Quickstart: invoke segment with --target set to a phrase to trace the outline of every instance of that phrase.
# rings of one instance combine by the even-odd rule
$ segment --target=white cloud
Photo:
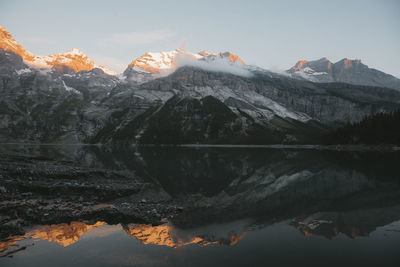
[[[230,73],[236,75],[249,77],[253,74],[245,68],[241,63],[237,62],[232,62],[225,58],[220,58],[218,57],[212,60],[197,60],[192,57],[183,55],[178,55],[175,59],[175,68],[183,66],[191,66],[206,70],[206,71]]]
[[[265,69],[270,71],[281,75],[290,77],[291,75],[289,73],[288,74],[286,70],[279,67],[275,65],[269,68],[265,68]]]
[[[173,31],[166,29],[162,30],[159,30],[147,32],[134,32],[116,33],[104,39],[100,40],[101,44],[108,46],[117,44],[118,45],[122,45],[131,46],[149,44],[162,41],[168,41],[172,39],[175,35]]]

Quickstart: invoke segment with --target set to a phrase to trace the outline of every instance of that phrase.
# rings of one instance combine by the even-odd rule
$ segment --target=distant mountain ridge
[[[287,71],[292,77],[297,78],[306,79],[315,82],[338,82],[362,85],[386,87],[400,90],[400,79],[375,69],[371,68],[364,64],[358,59],[353,60],[345,58],[335,63],[333,63],[325,57],[317,60],[312,61],[300,60],[291,68]]]

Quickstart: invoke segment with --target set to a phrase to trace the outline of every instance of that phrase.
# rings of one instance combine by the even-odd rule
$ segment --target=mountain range
[[[38,56],[33,54],[20,45],[17,41],[15,41],[11,34],[0,25],[0,48],[14,53],[22,57],[23,60],[29,65],[33,67],[42,68],[53,68],[56,70],[63,72],[73,71],[76,72],[86,70],[90,70],[96,68],[102,69],[105,73],[113,75],[116,73],[103,66],[96,65],[93,60],[89,59],[84,53],[77,49],[70,49],[64,53],[54,54],[46,56]]]
[[[277,73],[247,64],[238,56],[230,52],[214,53],[203,51],[192,53],[178,49],[169,52],[147,53],[131,62],[123,73],[117,74],[104,66],[99,66],[78,49],[72,49],[64,53],[42,56],[34,55],[20,45],[4,28],[0,26],[0,140],[5,141],[81,143],[164,144],[196,143],[255,144],[286,143],[318,143],[323,134],[348,123],[358,122],[367,116],[394,111],[400,107],[400,79],[368,67],[357,60],[345,59],[333,64],[325,58],[315,61],[300,61],[292,68],[282,73]]]

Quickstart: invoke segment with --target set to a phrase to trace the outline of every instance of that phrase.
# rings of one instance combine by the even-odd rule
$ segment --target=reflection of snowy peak
[[[138,240],[144,244],[152,244],[162,246],[166,246],[175,248],[185,246],[192,244],[196,244],[203,247],[209,245],[215,244],[234,245],[242,239],[246,233],[236,234],[232,231],[225,233],[220,230],[216,233],[212,232],[208,234],[205,232],[201,232],[199,236],[196,236],[196,233],[189,232],[175,228],[168,224],[156,226],[141,224],[143,225],[124,225],[123,228],[127,234]]]
[[[48,55],[49,56],[37,56],[33,54],[20,45],[12,36],[10,33],[1,26],[0,27],[0,48],[4,49],[4,50],[13,52],[21,56],[26,63],[34,67],[43,68],[54,68],[59,71],[63,72],[67,72],[71,70],[75,72],[86,70],[91,70],[95,68],[101,69],[106,73],[111,75],[115,75],[116,73],[103,66],[99,66],[94,63],[94,61],[89,58],[81,51],[77,49],[71,49],[64,53]]]
[[[172,70],[176,68],[180,64],[180,60],[204,60],[227,59],[231,62],[240,62],[241,64],[245,64],[243,60],[233,53],[227,52],[216,54],[205,51],[201,51],[197,53],[193,53],[185,51],[180,49],[175,50],[166,52],[149,52],[132,61],[127,68],[134,68],[138,70],[143,70],[149,72],[154,73],[166,70]]]

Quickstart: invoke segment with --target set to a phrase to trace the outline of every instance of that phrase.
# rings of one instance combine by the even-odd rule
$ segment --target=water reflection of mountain
[[[283,219],[310,214],[321,211],[340,211],[386,207],[399,204],[400,188],[397,163],[399,158],[398,153],[309,151],[258,149],[231,149],[142,148],[129,156],[117,153],[113,155],[111,162],[116,166],[135,169],[136,173],[141,173],[160,184],[164,190],[176,199],[180,199],[191,206],[191,210],[174,219],[174,223],[181,225],[202,224],[204,218],[218,222],[250,217],[263,217],[267,219],[279,218]]]
[[[340,232],[351,238],[355,238],[368,236],[379,227],[384,226],[400,219],[400,206],[395,207],[358,210],[339,212],[319,212],[303,218],[297,218],[293,220],[291,224],[299,230],[306,236],[319,235],[331,239],[335,238]]]
[[[191,206],[195,222],[200,222],[205,210],[217,220],[229,220],[252,216],[287,217],[314,213],[320,211],[339,211],[352,209],[385,207],[400,204],[400,180],[399,171],[400,153],[360,152],[267,149],[263,148],[201,148],[157,147],[140,147],[128,150],[114,150],[93,146],[63,146],[62,148],[50,146],[21,146],[14,149],[27,154],[59,159],[88,167],[128,170],[158,185],[175,200]]]
[[[23,152],[30,155],[39,155],[89,167],[124,170],[129,170],[155,184],[177,204],[184,206],[183,212],[171,219],[169,225],[157,226],[125,224],[124,231],[144,244],[155,244],[176,247],[191,244],[205,245],[212,244],[233,244],[242,237],[243,233],[270,225],[277,222],[287,221],[305,235],[320,235],[331,239],[341,233],[353,238],[360,236],[367,236],[378,227],[400,220],[400,200],[399,153],[318,151],[312,150],[291,150],[228,148],[204,148],[142,147],[131,150],[109,150],[98,147],[67,147],[62,149],[49,147],[24,147]],[[214,224],[212,229],[207,227]]]
[[[214,244],[229,245],[234,245],[238,242],[245,236],[247,232],[234,233],[238,230],[243,232],[243,229],[238,229],[237,226],[232,230],[227,224],[220,228],[214,227],[211,229],[191,229],[191,231],[186,231],[175,227],[169,224],[157,226],[145,225],[124,225],[123,228],[126,233],[146,245],[151,244],[175,248],[195,244],[201,246],[206,246]]]
[[[235,180],[239,182],[258,176],[265,178],[270,175],[277,177],[308,171],[314,173],[326,169],[361,173],[369,177],[382,180],[399,180],[397,163],[400,158],[400,153],[327,151],[282,149],[248,148],[201,148],[157,147],[143,147],[121,150],[114,150],[93,146],[65,146],[61,147],[47,146],[21,146],[13,149],[31,155],[35,155],[77,163],[86,166],[100,168],[131,170],[142,176],[148,176],[161,184],[167,192],[174,196],[184,195],[192,193],[200,193],[206,196],[212,196],[222,191]]]
[[[237,226],[240,226],[240,230],[245,225],[236,223],[230,225],[228,224],[218,228],[214,227],[201,229],[196,229],[193,231],[187,231],[176,228],[170,224],[156,226],[141,224],[116,225],[112,228],[117,228],[124,231],[128,235],[145,245],[149,244],[174,248],[195,244],[203,247],[214,244],[229,245],[233,245],[240,241],[245,236],[246,232],[242,232],[238,235],[231,231],[239,230]],[[23,235],[10,236],[5,240],[0,241],[0,257],[9,256],[16,252],[26,249],[28,245],[19,244],[18,242],[31,239],[38,240],[45,240],[49,242],[54,242],[63,247],[67,247],[79,241],[80,238],[90,230],[98,228],[106,224],[103,222],[97,222],[93,224],[89,224],[82,222],[72,222],[59,224],[37,226],[30,229]],[[96,232],[91,235],[96,236]],[[233,225],[234,229],[230,228]]]
[[[212,245],[226,245],[231,246],[236,244],[245,237],[248,232],[271,226],[270,222],[248,219],[217,224],[213,223],[200,226],[181,228],[170,223],[156,226],[140,224],[132,224],[114,225],[111,232],[123,231],[128,235],[145,245],[153,245],[177,248],[189,245],[197,245],[202,247]],[[288,223],[299,230],[305,236],[323,236],[329,239],[335,238],[340,232],[351,238],[356,238],[362,236],[368,236],[376,230],[376,228],[400,220],[400,206],[390,208],[357,210],[341,212],[318,212],[305,217],[294,218],[284,223]],[[0,242],[0,257],[8,256],[25,249],[32,244],[19,244],[26,239],[43,240],[56,243],[64,247],[70,246],[75,243],[90,230],[105,226],[104,222],[89,224],[81,222],[72,222],[59,224],[37,226],[29,230],[23,235],[11,236],[7,239]],[[92,237],[101,236],[105,233],[101,232],[91,232]]]
[[[64,247],[69,246],[79,241],[80,237],[85,234],[88,230],[96,228],[104,225],[104,222],[97,222],[94,224],[88,224],[81,222],[73,222],[69,223],[66,223],[50,225],[43,225],[35,227],[27,231],[22,235],[11,236],[2,242],[0,242],[0,257],[5,256],[10,254],[14,251],[18,251],[20,249],[25,247],[17,245],[18,241],[26,239],[46,240],[49,242],[54,242]],[[13,250],[12,247],[16,247]]]
[[[332,233],[342,232],[349,236],[367,235],[378,227],[400,219],[400,214],[396,206],[400,205],[400,181],[398,173],[399,153],[313,151],[257,149],[217,149],[213,148],[203,149],[173,148],[142,148],[135,152],[132,157],[115,155],[112,162],[116,165],[132,168],[159,183],[166,192],[176,199],[179,199],[191,207],[171,221],[180,228],[191,228],[212,223],[224,223],[245,218],[252,218],[262,224],[295,218],[306,218],[316,216],[315,220],[332,222]],[[321,226],[307,232],[312,233],[323,232]],[[322,235],[333,237],[334,235],[323,233]]]

